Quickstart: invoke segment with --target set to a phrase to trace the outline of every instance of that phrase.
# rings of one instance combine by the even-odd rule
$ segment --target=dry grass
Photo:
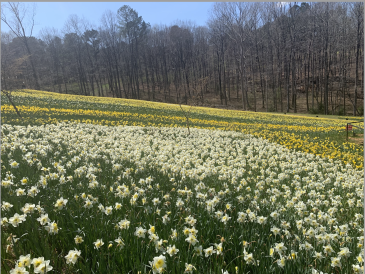
[[[349,137],[348,140],[349,142],[357,144],[363,146],[364,144],[364,134],[357,134],[354,136],[352,136],[352,133],[349,133]]]

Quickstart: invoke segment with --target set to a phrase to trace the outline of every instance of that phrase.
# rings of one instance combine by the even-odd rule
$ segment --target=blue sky
[[[103,13],[107,10],[115,12],[123,5],[128,5],[135,10],[145,21],[150,23],[151,26],[160,24],[169,25],[177,20],[186,21],[191,21],[200,26],[205,25],[209,15],[209,10],[213,7],[213,2],[37,2],[36,15],[35,19],[36,23],[33,33],[34,36],[38,36],[41,29],[46,28],[55,28],[61,32],[65,23],[71,14],[76,14],[81,18],[83,17],[97,27],[101,25],[100,20]],[[8,27],[1,21],[1,31],[9,31]]]

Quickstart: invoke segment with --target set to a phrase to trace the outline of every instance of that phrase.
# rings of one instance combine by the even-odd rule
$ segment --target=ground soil
[[[353,133],[349,133],[348,141],[352,143],[353,143],[363,146],[364,144],[364,134],[357,134],[354,136],[351,134]]]

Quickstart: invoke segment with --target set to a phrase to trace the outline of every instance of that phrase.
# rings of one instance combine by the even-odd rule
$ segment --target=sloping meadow
[[[347,122],[361,121],[363,117],[339,117],[331,118],[303,117],[299,116],[245,111],[237,111],[198,107],[182,106],[183,110],[177,105],[167,104],[137,100],[72,95],[30,90],[23,90],[12,93],[13,100],[22,115],[22,119],[17,115],[6,96],[1,96],[1,124],[24,125],[36,125],[55,124],[69,121],[102,125],[115,126],[122,125],[126,126],[177,127],[187,127],[186,115],[189,117],[189,126],[197,128],[214,129],[239,132],[268,140],[283,145],[288,148],[343,161],[345,164],[350,163],[354,168],[363,169],[364,159],[364,151],[362,146],[351,143],[345,141],[346,132],[345,127]],[[356,133],[361,133],[357,128]]]
[[[108,126],[89,123],[57,122],[59,123],[29,126],[2,124],[1,133],[2,185],[1,189],[2,207],[1,221],[2,253],[2,269],[11,273],[76,273],[201,273],[335,273],[359,273],[363,271],[363,169],[339,159],[333,159],[290,149],[283,145],[240,132],[190,128],[170,127]]]

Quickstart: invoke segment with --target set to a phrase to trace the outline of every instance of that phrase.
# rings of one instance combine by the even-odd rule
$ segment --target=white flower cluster
[[[92,241],[95,252],[118,245],[119,250],[128,248],[129,234],[138,245],[150,245],[157,254],[149,263],[154,274],[167,271],[169,259],[191,251],[202,260],[208,260],[214,256],[224,256],[226,250],[232,250],[233,239],[246,239],[239,255],[251,267],[258,267],[268,260],[279,269],[302,256],[335,268],[340,268],[351,259],[352,270],[357,273],[363,269],[363,255],[361,251],[364,245],[363,228],[363,170],[357,170],[338,161],[288,149],[280,145],[239,133],[196,129],[191,129],[188,136],[186,129],[172,128],[111,127],[85,124],[65,123],[40,127],[20,127],[2,125],[10,134],[3,136],[2,151],[8,158],[8,165],[2,183],[2,190],[22,201],[27,197],[37,200],[42,192],[49,191],[55,216],[73,212],[75,206],[86,215],[93,211],[93,218],[99,218],[113,225],[121,236],[106,240],[108,244],[104,246],[105,237],[97,236]],[[22,214],[14,212],[13,205],[6,200],[2,202],[1,226],[19,227],[28,221],[27,215],[39,213],[37,220],[51,235],[61,233],[56,221],[50,219],[51,214],[38,204],[23,203]],[[24,165],[35,165],[40,172],[38,179],[17,175]],[[72,249],[66,257],[67,264],[75,264],[81,255],[79,249]],[[51,183],[56,185],[58,190],[64,187],[72,191],[72,196],[68,197],[48,187]],[[267,240],[265,254],[259,253],[252,247]],[[183,261],[187,273],[191,273],[198,267]],[[145,172],[151,170],[166,177],[166,182]],[[78,231],[74,244],[86,244]],[[14,151],[21,148],[25,157],[17,159]],[[204,238],[210,230],[215,237],[219,235],[220,242],[215,238]],[[98,199],[98,193],[107,193],[107,199]],[[102,177],[107,173],[114,181]],[[313,269],[313,273],[320,273],[321,269]],[[154,218],[153,226],[147,216]],[[41,262],[45,268],[50,267],[45,262]],[[242,235],[248,231],[249,239]],[[210,226],[205,228],[202,219]],[[60,153],[58,157],[53,156],[56,151]],[[223,235],[227,230],[232,235]],[[124,163],[134,163],[132,167]],[[31,133],[38,137],[30,138]]]

